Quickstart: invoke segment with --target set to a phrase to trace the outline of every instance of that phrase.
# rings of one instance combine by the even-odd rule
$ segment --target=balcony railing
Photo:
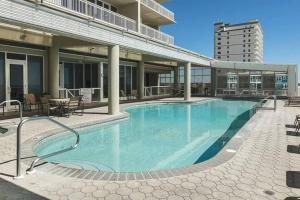
[[[106,22],[131,31],[137,31],[136,28],[136,21],[104,8],[97,5],[89,2],[85,0],[43,0],[43,3],[49,4],[53,6],[55,6],[61,9],[65,9],[71,11],[73,11],[79,14],[85,15],[90,17],[97,21],[98,19],[102,22]]]
[[[141,33],[149,37],[163,42],[168,44],[172,44],[173,46],[174,42],[174,37],[159,31],[143,24],[141,24]]]
[[[149,87],[144,87],[144,96],[148,97],[159,96],[165,96],[172,95],[174,90],[175,89],[171,86],[153,86]]]
[[[146,6],[149,7],[157,12],[162,15],[173,21],[175,20],[174,13],[169,10],[168,9],[164,7],[160,4],[153,0],[141,0],[141,3]]]

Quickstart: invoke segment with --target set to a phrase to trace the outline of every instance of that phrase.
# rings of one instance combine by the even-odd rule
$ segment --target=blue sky
[[[261,23],[264,34],[264,63],[287,63],[300,65],[300,0],[171,0],[164,5],[175,13],[176,24],[164,26],[161,30],[174,36],[176,45],[192,50],[207,56],[213,57],[213,25],[216,21],[220,20],[226,23],[238,23],[254,19],[258,19]]]

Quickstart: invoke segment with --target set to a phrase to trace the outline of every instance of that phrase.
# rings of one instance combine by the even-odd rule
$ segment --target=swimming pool
[[[210,101],[194,103],[185,103],[151,104],[131,107],[124,110],[130,114],[129,119],[104,124],[96,125],[80,129],[80,144],[76,149],[54,157],[48,158],[47,161],[92,170],[100,170],[116,172],[133,172],[150,171],[179,168],[188,166],[208,160],[217,154],[243,125],[251,118],[251,110],[257,102],[251,101],[225,100],[210,100]],[[71,133],[66,133],[61,136],[50,137],[46,138],[37,144],[34,149],[37,155],[40,156],[68,147],[73,144],[76,138]]]

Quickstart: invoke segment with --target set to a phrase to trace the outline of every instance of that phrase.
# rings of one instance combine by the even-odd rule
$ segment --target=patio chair
[[[174,96],[177,97],[182,97],[183,95],[183,90],[180,88],[175,88],[174,91]]]
[[[55,114],[59,112],[59,107],[60,106],[49,103],[48,99],[50,98],[48,96],[44,96],[40,98],[41,104],[41,112],[43,113],[47,113],[47,114],[49,117],[51,113]]]
[[[24,108],[29,108],[30,113],[33,110],[37,110],[39,113],[40,109],[40,102],[38,102],[37,103],[36,98],[34,94],[25,94],[24,97]]]
[[[69,102],[65,105],[62,108],[64,113],[66,113],[69,118],[70,114],[74,114],[76,111],[77,110],[81,110],[81,115],[83,115],[84,111],[84,105],[83,96],[76,96],[78,97],[74,97],[70,98]]]
[[[132,91],[131,95],[132,99],[138,99],[138,94],[137,90],[132,90]]]
[[[120,90],[121,95],[120,93],[120,99],[123,98],[123,101],[125,97],[125,100],[128,100],[128,97],[123,90]]]

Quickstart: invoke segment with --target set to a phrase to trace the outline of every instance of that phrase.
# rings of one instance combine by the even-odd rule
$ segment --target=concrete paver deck
[[[15,145],[16,139],[14,133],[5,137],[0,137],[0,179],[9,181],[16,185],[7,184],[7,187],[0,187],[0,199],[7,198],[7,191],[15,191],[8,188],[17,187],[23,188],[23,190],[16,190],[15,194],[11,193],[10,199],[22,199],[22,193],[37,194],[33,199],[37,199],[45,197],[51,199],[134,199],[145,199],[149,200],[160,199],[168,199],[172,200],[179,199],[220,199],[224,200],[229,199],[283,199],[289,196],[300,196],[300,189],[294,189],[286,186],[286,171],[296,171],[300,169],[300,155],[287,153],[287,144],[296,145],[300,144],[300,137],[290,136],[286,136],[286,131],[285,124],[291,124],[296,114],[299,114],[300,109],[292,107],[284,107],[284,101],[278,101],[278,108],[276,112],[269,110],[264,110],[257,112],[239,132],[249,135],[248,139],[244,141],[242,145],[231,159],[218,166],[212,167],[205,170],[167,178],[132,181],[107,181],[91,180],[79,178],[64,177],[47,173],[44,169],[32,175],[26,175],[25,179],[13,180],[9,175],[15,175],[15,161],[8,162],[15,159]],[[24,127],[22,142],[44,131],[55,128],[53,124],[32,122],[32,125]],[[87,114],[82,117],[78,116],[73,116],[70,118],[59,118],[58,120],[68,125],[73,125],[84,122],[107,119],[110,117],[105,114]],[[93,111],[106,113],[107,108],[98,108]],[[27,168],[23,165],[23,171]]]

